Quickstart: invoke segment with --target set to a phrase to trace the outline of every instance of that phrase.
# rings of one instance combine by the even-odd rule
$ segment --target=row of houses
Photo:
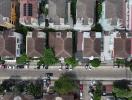
[[[1,17],[0,19],[7,20],[8,20],[13,24],[15,24],[18,17],[20,23],[27,26],[31,26],[37,28],[45,28],[45,23],[46,23],[45,19],[47,19],[49,23],[49,28],[53,28],[59,30],[66,29],[70,29],[72,28],[76,30],[88,31],[92,29],[90,28],[93,27],[95,23],[96,11],[95,12],[96,2],[100,0],[77,0],[76,7],[76,23],[73,24],[73,20],[71,16],[71,12],[73,8],[71,8],[71,0],[1,0],[0,3],[1,4],[0,9],[0,13]],[[102,4],[102,10],[101,17],[99,21],[105,31],[110,31],[116,29],[125,29],[132,30],[132,0],[103,0]],[[40,12],[41,5],[42,7],[43,5],[43,13]]]
[[[37,24],[40,17],[48,19],[50,28],[58,29],[66,29],[73,28],[76,30],[88,31],[92,29],[90,28],[93,27],[95,23],[95,19],[96,15],[95,11],[96,3],[99,0],[77,0],[76,7],[76,24],[73,24],[73,20],[71,17],[71,12],[73,8],[71,8],[71,0],[46,0],[49,1],[45,4],[45,8],[48,9],[48,13],[47,16],[43,14],[43,17],[42,16],[38,14],[38,4],[43,0],[20,0],[20,23],[24,24],[24,25],[28,24],[38,27],[44,28],[45,26],[45,20],[41,22],[39,26]],[[131,30],[132,28],[132,0],[104,0],[102,3],[102,15],[99,21],[103,27],[104,30],[106,31],[110,31],[116,29],[126,29]],[[29,7],[26,9],[25,5],[29,5],[31,4],[33,6]],[[29,12],[32,14],[28,15],[27,15],[25,14]]]
[[[27,32],[26,41],[26,53],[29,57],[36,58],[41,57],[42,53],[43,53],[47,43],[48,42],[49,45],[49,47],[53,49],[56,57],[61,58],[61,57],[65,58],[74,56],[79,60],[83,62],[85,59],[89,59],[91,57],[96,57],[101,59],[101,61],[107,61],[112,60],[116,58],[127,58],[131,56],[132,56],[132,36],[129,35],[132,33],[123,31],[106,32],[100,33],[102,32],[95,32],[89,31],[77,32],[75,36],[76,39],[73,39],[73,32],[69,31],[64,31],[50,32],[48,33],[48,37],[45,32],[37,30],[32,30],[34,31]],[[21,50],[23,46],[22,39],[23,39],[21,34],[10,30],[0,31],[0,55],[2,58],[15,59],[15,58],[20,56],[21,54]],[[104,34],[104,35],[102,38],[102,34]],[[74,50],[72,50],[76,48],[78,49]],[[48,38],[48,41],[47,41],[47,37]]]

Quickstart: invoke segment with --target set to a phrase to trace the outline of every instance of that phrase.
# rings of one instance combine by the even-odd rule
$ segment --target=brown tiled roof
[[[13,32],[9,31],[5,31],[2,33],[0,33],[0,56],[15,56],[16,54],[16,38],[14,37],[10,37],[10,34]]]
[[[84,18],[84,25],[85,23],[86,22],[88,21],[88,18],[90,18],[94,19],[95,13],[96,0],[77,0],[77,12],[76,10],[77,14],[77,18]]]
[[[106,18],[112,18],[112,24],[114,24],[114,26],[117,22],[117,20],[118,18],[123,19],[123,24],[125,24],[125,16],[126,12],[125,14],[126,11],[125,6],[126,8],[125,1],[123,0],[105,0],[105,14]]]
[[[129,56],[130,56],[131,52],[131,39],[129,38],[115,38],[114,41],[114,57],[118,57],[125,58]]]
[[[55,25],[59,25],[60,23],[60,18],[65,18],[67,12],[66,11],[66,0],[49,0],[49,18],[53,21]]]
[[[40,38],[37,36],[38,32],[37,31],[33,31],[32,36],[33,37],[27,37],[27,55],[30,57],[40,57],[41,56],[43,52],[45,47],[46,39],[44,38]]]
[[[84,38],[84,46],[83,57],[91,57],[89,56],[99,57],[101,52],[101,39],[97,38],[93,39],[89,38]]]
[[[72,38],[67,38],[67,32],[61,32],[61,37],[59,38],[56,37],[57,33],[55,32],[50,32],[49,35],[49,46],[54,49],[55,53],[56,56],[59,57],[71,57],[72,55]]]

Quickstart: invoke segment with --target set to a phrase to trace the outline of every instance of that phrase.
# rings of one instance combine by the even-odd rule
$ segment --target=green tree
[[[55,82],[54,89],[57,93],[62,95],[74,92],[74,90],[78,89],[77,88],[77,86],[74,81],[75,80],[72,80],[69,76],[63,75],[56,81]]]
[[[94,95],[93,98],[94,96],[93,100],[101,100],[102,87],[102,85],[99,81],[96,85],[96,89],[93,94]]]
[[[131,97],[132,95],[132,90],[128,87],[129,81],[125,80],[121,80],[119,81],[115,81],[114,84],[113,93],[115,93],[117,97]]]
[[[94,67],[99,67],[101,63],[101,61],[97,58],[92,59],[94,60],[90,60],[90,64]]]
[[[78,62],[77,61],[74,57],[69,57],[71,58],[66,58],[65,60],[65,64],[71,65],[73,67],[77,66]]]
[[[25,53],[23,54],[18,58],[17,57],[16,63],[19,64],[23,64],[29,61],[29,58]]]
[[[125,65],[125,60],[123,59],[117,59],[115,60],[117,61],[113,62],[119,66],[122,65],[122,66]],[[128,66],[128,63],[126,63],[126,66]]]
[[[31,84],[27,86],[27,92],[35,97],[38,97],[42,95],[42,89],[41,85],[31,83]]]
[[[4,92],[4,88],[1,84],[0,86],[0,94],[3,94]]]
[[[54,53],[52,49],[50,48],[46,49],[44,49],[44,53],[43,53],[41,58],[40,56],[40,59],[38,63],[39,65],[43,64],[48,65],[52,65],[56,63],[58,63],[58,59],[56,58]]]

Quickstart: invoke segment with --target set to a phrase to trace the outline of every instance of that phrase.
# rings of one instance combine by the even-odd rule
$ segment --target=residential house
[[[44,50],[46,43],[46,34],[45,33],[40,31],[35,30],[31,32],[29,32],[27,33],[26,40],[26,54],[30,57],[35,58],[36,57],[40,57],[42,54]]]
[[[127,11],[127,1],[125,0],[104,0],[103,4],[101,5],[103,6],[102,9],[102,17],[100,21],[101,25],[102,25],[104,30],[106,31],[110,31],[116,29],[125,29],[126,27],[127,21],[126,23],[127,15],[126,17],[127,13],[126,15]]]
[[[76,11],[76,24],[74,25],[74,29],[77,30],[87,31],[91,30],[92,25],[94,24],[95,14],[96,0],[77,0]]]
[[[0,11],[1,21],[2,19],[4,23],[2,24],[0,24],[0,26],[4,26],[8,28],[9,27],[12,25],[10,24],[14,24],[11,26],[13,27],[13,26],[16,22],[16,15],[18,14],[17,11],[18,4],[18,0],[0,0]]]
[[[38,2],[40,1],[36,0],[20,0],[20,17],[19,22],[24,25],[32,25],[37,26],[38,22],[38,5],[39,3]]]
[[[48,11],[49,23],[49,27],[52,28],[59,30],[67,29],[72,28],[72,24],[73,24],[72,22],[70,10],[70,5],[71,5],[69,0],[49,0],[48,3],[48,7],[49,7]]]
[[[21,51],[22,39],[22,35],[19,33],[15,32],[11,30],[7,30],[3,31],[0,31],[0,55],[2,58],[3,59],[7,60],[7,62],[9,58],[12,59],[11,61],[15,60],[15,58],[20,56],[21,55]]]
[[[77,51],[76,56],[79,60],[88,59],[92,56],[95,57],[100,57],[101,53],[101,33],[99,32],[93,32],[89,31],[91,32],[79,32],[77,38]]]
[[[11,0],[0,0],[0,15],[3,16],[3,20],[5,20],[9,22],[10,22],[10,18],[11,12],[10,14],[11,10]]]
[[[73,55],[73,44],[72,40],[73,42],[72,36],[72,32],[50,32],[49,35],[49,46],[51,49],[52,47],[55,53],[55,56],[60,58],[63,57],[63,58],[70,57]]]
[[[130,37],[128,37],[128,33],[126,32],[120,32],[118,33],[117,33],[115,38],[114,39],[114,58],[127,58],[131,56],[132,46],[132,38]]]

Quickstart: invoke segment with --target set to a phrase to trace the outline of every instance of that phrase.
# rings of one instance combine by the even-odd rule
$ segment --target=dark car
[[[52,77],[53,75],[53,73],[46,73],[45,75],[48,77]]]
[[[24,64],[20,64],[16,66],[18,69],[23,69],[24,68]]]

